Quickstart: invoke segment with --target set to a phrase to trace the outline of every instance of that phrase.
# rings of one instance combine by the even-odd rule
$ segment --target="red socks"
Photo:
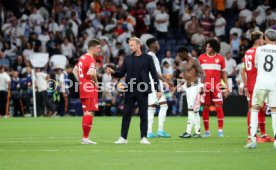
[[[208,107],[204,107],[203,110],[202,114],[203,120],[205,131],[209,131],[209,108]]]
[[[216,106],[217,117],[218,121],[218,129],[221,130],[223,129],[224,119],[224,113],[222,107],[223,106]]]
[[[264,108],[260,109],[259,113],[258,114],[258,123],[260,130],[260,131],[262,135],[265,134],[266,134],[265,125],[265,114],[266,114],[264,110],[262,109]]]
[[[88,115],[84,115],[86,116],[83,116],[82,123],[83,134],[83,138],[88,138],[92,125],[93,120],[93,116]]]
[[[259,113],[258,114],[258,125],[260,129],[261,133],[262,134],[266,134],[265,123],[265,113],[266,115],[265,111],[262,110],[264,109],[260,109]],[[250,112],[249,110],[247,117],[248,132],[248,136],[250,136]]]
[[[247,114],[247,120],[248,132],[248,136],[250,136],[250,121],[251,117],[250,108]]]

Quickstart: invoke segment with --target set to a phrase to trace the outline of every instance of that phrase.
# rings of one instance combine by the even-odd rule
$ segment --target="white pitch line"
[[[92,149],[80,150],[69,150],[51,149],[44,149],[30,150],[22,149],[20,150],[0,150],[0,152],[96,152],[109,153],[113,152],[118,153],[123,153],[127,152],[132,153],[145,153],[143,152],[150,153],[238,153],[241,151],[221,151],[217,150],[212,151],[208,150],[199,151],[183,150],[178,150],[174,151],[168,150],[160,150],[156,151],[152,150],[153,151],[147,150],[149,151],[136,150],[130,149],[132,150],[115,150],[111,151],[109,150],[96,150]]]

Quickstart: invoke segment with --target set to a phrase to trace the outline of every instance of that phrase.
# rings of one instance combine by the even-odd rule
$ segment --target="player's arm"
[[[228,82],[228,77],[225,69],[221,71],[221,77],[224,82],[225,90],[224,94],[223,92],[225,98],[226,97],[227,97],[229,93]]]
[[[241,75],[243,83],[243,88],[246,88],[247,86],[247,78],[245,68],[244,63],[242,64]]]
[[[112,76],[116,78],[120,78],[124,77],[127,71],[126,70],[126,61],[128,57],[124,57],[126,58],[124,59],[123,64],[119,71],[115,71],[112,69],[108,67],[107,67],[106,71],[107,73],[112,75]]]
[[[152,76],[152,78],[153,78],[155,83],[154,84],[155,89],[159,92],[160,91],[159,86],[158,76],[155,65],[154,66],[154,62],[152,58],[153,57],[149,57],[149,70]]]
[[[96,69],[94,68],[89,68],[88,72],[86,73],[89,75],[90,75],[94,83],[97,84],[98,82],[96,71]]]
[[[194,61],[194,65],[197,72],[198,77],[199,77],[202,84],[204,84],[205,80],[205,76],[206,77],[204,72],[198,60],[195,59]]]
[[[200,64],[198,60],[195,59],[194,61],[194,65],[197,72],[197,75],[199,79],[198,83],[201,82],[200,89],[200,94],[203,94],[204,92],[204,88],[205,76],[206,78],[205,73]]]
[[[78,68],[76,64],[73,70],[73,74],[77,81],[79,81],[78,72]]]

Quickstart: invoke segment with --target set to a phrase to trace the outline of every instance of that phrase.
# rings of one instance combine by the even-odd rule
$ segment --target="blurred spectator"
[[[195,15],[192,15],[191,18],[191,20],[186,23],[185,26],[185,30],[189,39],[191,39],[191,38],[193,34],[198,32],[199,27],[199,23],[198,20]]]
[[[166,57],[162,59],[161,65],[165,64],[164,63],[164,62],[168,62],[169,66],[172,66],[174,61],[174,59],[173,59],[171,54],[171,50],[166,50],[165,56]]]
[[[14,108],[13,115],[15,117],[21,116],[21,118],[24,114],[23,101],[22,103],[21,96],[21,87],[19,75],[18,71],[14,71],[12,72],[11,85],[11,100],[12,98]]]
[[[230,52],[229,51],[226,55],[225,66],[226,64],[226,70],[227,76],[229,79],[230,77],[232,81],[232,85],[234,85],[235,87],[236,81],[236,66],[237,66],[236,62],[232,57]]]
[[[69,63],[72,63],[73,65],[73,63],[72,59],[76,50],[74,46],[69,40],[66,36],[63,40],[63,43],[61,45],[61,53],[66,56],[69,61],[72,61]]]
[[[10,60],[4,56],[6,55],[1,51],[0,52],[0,66],[2,66],[6,68],[9,68],[10,66]]]
[[[235,33],[236,33],[239,38],[242,36],[243,32],[241,28],[240,29],[240,24],[237,20],[235,23],[235,26],[231,28],[229,34],[232,35]]]
[[[23,53],[23,57],[24,56],[26,60],[30,60],[30,57],[34,52],[32,45],[30,42],[26,42],[25,47],[25,48],[22,53]]]
[[[221,13],[217,13],[217,17],[215,23],[215,33],[217,37],[224,35],[225,35],[225,30],[226,22],[224,18],[223,18]]]
[[[69,92],[67,88],[66,89],[66,84],[65,84],[68,79],[68,75],[63,70],[63,68],[57,65],[58,66],[54,66],[54,73],[53,77],[55,81],[55,85],[56,87],[52,94],[54,103],[56,107],[57,113],[59,116],[63,116],[67,113],[68,105],[68,94]]]
[[[239,50],[241,42],[240,38],[239,38],[237,33],[233,33],[232,35],[232,39],[230,44],[232,49],[233,58],[238,58],[239,56]]]
[[[200,19],[200,25],[201,25],[203,29],[203,33],[205,37],[209,37],[211,33],[212,31],[213,33],[214,27],[214,21],[210,16],[210,11],[206,10],[205,9],[204,15],[202,19]]]
[[[50,98],[48,98],[47,89],[47,80],[49,79],[49,75],[43,72],[42,72],[40,68],[36,68],[35,72],[36,76],[35,87],[36,85],[37,90],[36,95],[36,99],[37,115],[40,116],[46,115],[45,108],[45,107],[47,108],[49,112],[47,115],[53,115],[54,113],[54,107],[50,100]],[[56,87],[51,87],[54,88]]]
[[[12,64],[12,68],[13,70],[18,72],[19,77],[22,77],[22,70],[26,67],[24,59],[21,55],[18,55],[13,65]]]
[[[9,116],[9,106],[10,94],[11,80],[10,76],[6,73],[4,68],[1,64],[0,67],[0,117],[7,116]]]
[[[226,55],[229,51],[230,54],[232,51],[231,47],[226,41],[226,37],[225,36],[221,36],[220,39],[220,47],[221,45],[220,52],[219,52],[222,56],[226,57]]]
[[[169,16],[167,12],[166,13],[166,9],[165,5],[161,5],[161,8],[160,13],[156,14],[155,19],[155,25],[157,33],[156,37],[159,39],[163,39],[166,40],[167,38],[169,22]]]
[[[41,43],[41,52],[47,52],[46,45],[47,42],[49,41],[50,37],[49,37],[47,29],[43,28],[42,30],[42,34],[39,34],[38,39]]]
[[[197,32],[192,35],[191,40],[191,44],[194,45],[195,48],[197,49],[201,49],[204,44],[205,44],[206,38],[204,34],[204,32],[202,28],[200,27],[199,27]]]

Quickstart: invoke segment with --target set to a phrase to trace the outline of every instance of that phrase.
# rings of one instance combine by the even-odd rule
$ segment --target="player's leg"
[[[82,144],[95,144],[97,143],[90,140],[89,139],[89,135],[93,124],[94,112],[94,111],[98,109],[98,103],[97,98],[89,98],[85,99],[82,99],[82,104],[84,115],[82,121],[82,125],[83,135]]]
[[[272,124],[274,139],[274,147],[276,150],[276,91],[270,91],[269,96],[269,106],[271,110]]]
[[[200,116],[199,112],[200,110],[201,102],[204,102],[201,100],[204,100],[202,94],[200,94],[200,86],[198,86],[198,92],[197,90],[196,100],[194,106],[194,111],[195,117],[194,124],[195,132],[194,137],[199,137],[197,138],[201,137],[200,130]]]
[[[208,137],[210,136],[209,123],[209,107],[211,104],[211,93],[209,92],[205,92],[205,96],[204,98],[205,102],[202,104],[203,106],[202,116],[204,125],[205,132],[203,136],[204,137]]]
[[[153,92],[148,95],[148,123],[147,138],[156,138],[157,136],[158,135],[154,134],[152,129],[154,120],[154,113],[155,115],[157,105],[156,104],[157,102],[156,93]]]
[[[258,114],[258,125],[260,129],[261,136],[258,139],[257,137],[257,142],[274,142],[274,137],[272,138],[267,134],[266,130],[265,126],[266,128],[266,113],[267,107],[266,103],[264,103]]]
[[[266,90],[257,90],[255,88],[253,93],[252,100],[252,104],[251,113],[250,126],[251,142],[246,145],[245,147],[249,149],[253,149],[256,148],[256,144],[257,140],[256,137],[257,137],[258,119],[258,114],[260,109],[260,105],[262,105],[264,103],[265,99],[266,98],[268,94]]]
[[[247,126],[248,130],[247,128],[248,136],[249,141],[248,139],[249,142],[251,137],[250,132],[250,123],[251,115],[250,117],[251,113],[252,102],[252,98],[253,92],[249,92],[248,105],[247,121]]]
[[[192,86],[186,89],[186,95],[188,107],[188,117],[186,131],[181,135],[178,137],[185,138],[191,138],[191,132],[193,127],[195,123],[195,119],[194,106],[196,98],[197,93],[196,86]]]
[[[159,137],[168,138],[171,136],[166,132],[164,130],[164,125],[166,118],[168,107],[165,95],[163,94],[161,98],[160,98],[158,102],[160,106],[160,110],[158,116],[158,130],[157,134]]]
[[[219,89],[215,89],[213,93],[212,94],[212,100],[214,104],[216,110],[218,123],[218,135],[219,137],[223,137],[224,136],[223,133],[224,118],[224,114],[222,106],[223,104],[223,100],[221,91]]]

